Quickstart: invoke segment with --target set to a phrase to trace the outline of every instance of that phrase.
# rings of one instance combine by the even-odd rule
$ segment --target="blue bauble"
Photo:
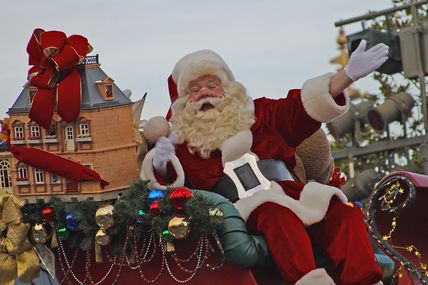
[[[148,195],[148,204],[149,208],[150,206],[153,202],[163,198],[164,196],[164,195],[163,191],[159,190],[151,190]]]
[[[72,215],[74,214],[67,214],[66,217],[66,226],[69,230],[74,231],[80,230],[79,229],[79,221]]]
[[[352,202],[356,205],[355,206],[361,209],[362,209],[362,204],[358,201],[357,201]]]

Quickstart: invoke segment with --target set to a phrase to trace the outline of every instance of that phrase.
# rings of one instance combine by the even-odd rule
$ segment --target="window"
[[[41,137],[40,132],[40,127],[37,125],[30,125],[30,138],[33,139],[39,139]]]
[[[55,174],[51,174],[51,183],[53,184],[57,184],[61,183],[61,177]]]
[[[44,172],[43,171],[39,169],[35,169],[34,171],[35,181],[36,184],[44,184],[45,182],[44,176]]]
[[[10,165],[8,161],[6,160],[1,160],[0,163],[0,187],[3,188],[8,188],[12,186],[11,184],[10,169]]]
[[[89,129],[89,124],[87,123],[80,123],[80,134],[82,137],[86,137],[90,136]]]
[[[52,124],[49,129],[49,130],[46,131],[46,137],[51,138],[56,138],[57,134],[56,124],[55,126],[55,124]]]
[[[71,126],[67,126],[65,129],[65,135],[67,140],[73,140],[74,138],[73,127]]]
[[[106,84],[105,87],[105,97],[108,99],[113,98],[113,88],[112,84]]]
[[[27,165],[21,163],[21,164],[18,165],[17,170],[17,176],[18,174],[17,180],[20,181],[28,181],[28,169]]]
[[[13,138],[17,140],[20,139],[24,139],[24,130],[22,126],[23,125],[18,125],[13,128],[14,132],[14,136]]]

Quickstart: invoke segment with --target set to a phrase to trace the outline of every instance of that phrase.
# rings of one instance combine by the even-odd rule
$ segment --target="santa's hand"
[[[155,146],[156,150],[153,160],[153,167],[157,170],[163,172],[167,169],[166,168],[167,163],[171,158],[171,157],[175,150],[175,148],[173,144],[176,142],[176,138],[177,138],[175,133],[171,133],[169,137],[167,138],[164,136],[160,137],[157,141]]]
[[[366,51],[365,50],[367,44],[365,40],[361,40],[360,44],[356,49],[351,55],[349,59],[348,65],[344,69],[345,73],[353,82],[369,74],[374,71],[378,68],[388,59],[389,47],[382,43],[376,45]]]

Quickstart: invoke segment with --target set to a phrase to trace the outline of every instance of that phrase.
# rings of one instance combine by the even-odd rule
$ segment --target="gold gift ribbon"
[[[39,259],[32,245],[26,236],[31,225],[22,223],[22,217],[21,208],[26,202],[18,198],[7,192],[0,194],[0,284],[5,285],[13,285],[17,276],[23,283],[31,283],[32,280],[39,275],[40,267]]]

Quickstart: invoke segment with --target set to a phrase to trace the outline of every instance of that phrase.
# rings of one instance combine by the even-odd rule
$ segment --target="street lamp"
[[[384,43],[390,47],[389,58],[386,62],[377,69],[378,72],[389,74],[393,74],[402,71],[400,44],[399,35],[397,31],[389,29],[385,32],[368,28],[356,33],[347,36],[347,40],[348,52],[350,55],[358,46],[361,40],[366,40],[367,42],[366,50],[380,43]]]
[[[393,95],[389,96],[382,104],[368,111],[367,116],[368,121],[371,127],[378,132],[382,132],[386,130],[389,124],[394,121],[401,121],[404,123],[412,108],[415,102],[413,98],[410,94],[406,93],[400,93]]]
[[[357,104],[351,104],[348,112],[336,119],[328,123],[327,127],[329,131],[335,139],[341,138],[348,133],[356,132],[358,137],[360,129],[364,128],[364,126],[367,122],[367,113],[371,106],[371,104],[367,101],[362,101]]]

